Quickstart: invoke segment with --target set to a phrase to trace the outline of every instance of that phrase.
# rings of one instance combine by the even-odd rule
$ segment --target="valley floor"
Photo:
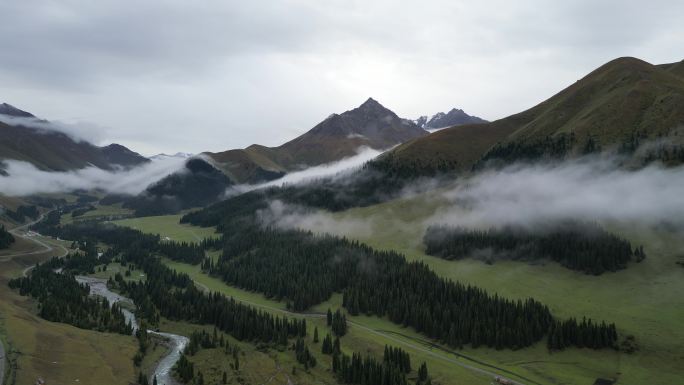
[[[416,365],[425,360],[435,381],[442,384],[490,384],[495,373],[525,384],[592,384],[598,378],[617,378],[619,384],[677,384],[684,372],[684,304],[684,268],[676,264],[684,249],[682,238],[668,232],[622,227],[611,228],[635,243],[644,244],[648,257],[642,264],[632,264],[625,270],[596,277],[571,271],[551,262],[533,265],[522,262],[500,261],[490,265],[475,260],[447,261],[425,255],[420,247],[425,222],[439,207],[439,202],[415,200],[400,201],[328,215],[332,221],[343,223],[363,223],[365,226],[339,226],[338,234],[361,240],[377,248],[401,251],[408,259],[423,261],[442,276],[481,287],[509,298],[526,298],[531,296],[547,304],[555,315],[563,317],[588,317],[617,323],[621,336],[634,335],[640,350],[631,355],[610,350],[569,349],[549,355],[544,341],[520,351],[466,348],[453,352],[411,330],[377,317],[360,316],[350,317],[350,333],[341,339],[344,352],[368,352],[381,355],[385,344],[402,347],[410,353]],[[54,253],[45,253],[36,243],[20,240],[0,257],[0,337],[10,352],[17,377],[16,384],[34,384],[36,374],[53,379],[50,383],[65,384],[94,375],[102,383],[126,383],[135,375],[131,362],[137,346],[133,338],[81,330],[65,325],[47,322],[37,317],[31,301],[9,290],[6,281]],[[307,341],[320,364],[308,373],[300,370],[293,374],[294,354],[290,351],[261,350],[245,345],[246,359],[243,375],[250,373],[249,382],[335,383],[329,370],[329,357],[322,355],[313,341]],[[283,303],[267,299],[263,295],[230,286],[201,272],[198,266],[166,260],[168,266],[189,274],[198,285],[212,291],[218,291],[268,311],[293,317],[306,317],[311,331],[316,325],[322,338],[328,329],[321,314],[328,309],[341,307],[341,295],[335,295],[306,314],[288,314]],[[195,241],[213,235],[213,230],[178,224],[179,215],[121,220],[117,223],[179,241]],[[227,363],[211,358],[218,355],[201,352],[198,358],[207,372],[217,372]],[[161,328],[181,334],[202,326],[164,321]]]

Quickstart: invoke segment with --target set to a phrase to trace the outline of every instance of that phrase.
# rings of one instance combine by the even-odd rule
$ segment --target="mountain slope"
[[[358,148],[365,146],[375,149],[384,149],[417,137],[425,136],[427,132],[409,120],[403,119],[370,97],[365,103],[355,109],[339,114],[333,114],[306,133],[278,147],[272,148],[256,145],[240,150],[233,150],[217,153],[206,153],[223,171],[237,182],[253,182],[266,179],[273,179],[285,172],[336,161],[356,154]]]
[[[504,148],[509,155],[506,160],[516,160],[516,150],[548,145],[552,147],[561,141],[569,153],[578,152],[589,144],[599,148],[618,146],[637,137],[646,139],[670,134],[672,130],[684,124],[684,78],[678,76],[682,63],[658,67],[635,58],[619,58],[602,66],[567,88],[531,109],[487,124],[460,126],[446,129],[401,145],[392,151],[386,161],[407,167],[417,162],[435,166],[446,163],[461,171],[469,170],[497,144],[497,149]]]
[[[19,160],[29,162],[41,169],[51,171],[65,171],[83,168],[90,165],[103,169],[110,170],[118,166],[129,167],[145,163],[150,160],[120,145],[114,144],[103,147],[99,147],[85,141],[78,141],[61,132],[42,128],[30,127],[31,123],[39,122],[43,128],[47,122],[37,120],[32,114],[3,103],[0,107],[0,113],[10,118],[0,122],[0,160],[5,159]]]
[[[139,195],[131,198],[122,197],[124,207],[134,209],[137,216],[159,215],[177,212],[184,209],[203,206],[214,202],[224,195],[227,189],[232,183],[228,177],[202,158],[192,158],[187,161],[182,169],[173,173],[154,183]]]

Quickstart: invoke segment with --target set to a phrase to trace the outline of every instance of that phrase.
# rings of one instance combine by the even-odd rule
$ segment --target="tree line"
[[[577,144],[577,139],[574,133],[567,134],[563,133],[560,134],[532,139],[525,141],[515,141],[504,143],[498,143],[486,152],[472,168],[475,171],[490,167],[499,167],[522,161],[536,161],[544,158],[555,159],[563,159]],[[599,151],[600,147],[590,136],[583,146],[583,153],[589,153]]]
[[[399,348],[385,346],[385,348],[382,360],[378,360],[370,355],[364,357],[358,353],[354,353],[350,356],[340,353],[336,353],[333,357],[332,366],[333,372],[341,383],[347,384],[368,385],[408,385],[407,374],[411,372],[410,361],[409,354]],[[415,383],[418,385],[426,385],[431,384],[426,365],[424,362],[420,367]]]
[[[553,260],[568,268],[590,274],[599,275],[607,271],[615,271],[626,268],[628,262],[633,258],[640,263],[646,256],[641,246],[634,249],[628,241],[608,232],[597,224],[588,222],[566,221],[547,228],[533,230],[520,226],[510,226],[494,227],[487,230],[471,229],[441,225],[429,226],[423,239],[427,254],[446,259],[460,259],[481,253],[485,250],[504,258],[532,260],[546,258]]]

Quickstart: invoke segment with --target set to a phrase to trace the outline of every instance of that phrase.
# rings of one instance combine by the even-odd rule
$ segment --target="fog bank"
[[[615,159],[590,157],[551,165],[514,165],[499,171],[486,171],[460,182],[443,195],[449,203],[449,208],[431,217],[428,222],[446,223],[465,226],[492,226],[506,224],[532,225],[567,219],[631,222],[637,222],[650,225],[657,224],[684,225],[684,167],[666,168],[656,164],[637,170],[627,170],[619,167]]]
[[[108,171],[92,166],[77,170],[64,172],[52,172],[40,170],[30,163],[21,161],[11,160],[3,161],[8,176],[0,176],[0,193],[10,196],[24,196],[41,193],[60,193],[82,189],[86,190],[99,189],[109,193],[114,193],[135,195],[141,192],[151,184],[174,172],[183,168],[185,159],[175,158],[162,158],[127,170],[121,169],[113,171]]]

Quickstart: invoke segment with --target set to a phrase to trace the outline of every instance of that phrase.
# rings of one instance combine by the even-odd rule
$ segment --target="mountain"
[[[486,123],[489,122],[476,116],[472,116],[459,109],[454,108],[447,113],[441,112],[434,115],[430,119],[426,121],[422,127],[429,130],[432,129],[438,129],[467,124],[473,124]]]
[[[150,160],[118,144],[113,144],[103,147],[99,147],[85,141],[78,141],[66,134],[49,128],[49,122],[37,119],[33,114],[23,111],[3,102],[0,106],[0,160],[5,159],[19,160],[29,162],[40,169],[50,171],[65,171],[83,168],[90,165],[103,169],[109,170],[119,167],[127,168],[145,163]]]
[[[333,114],[302,135],[278,147],[273,148],[257,145],[253,145],[245,149],[230,150],[218,153],[206,153],[215,163],[220,168],[235,181],[241,183],[272,179],[282,176],[286,172],[336,161],[354,155],[360,147],[364,146],[376,149],[385,149],[411,139],[427,135],[426,131],[409,120],[401,118],[372,98],[370,98],[357,108],[338,114]]]
[[[493,122],[482,124],[469,124],[445,129],[400,145],[383,158],[391,168],[406,168],[419,163],[422,168],[428,165],[434,168],[447,166],[455,170],[468,171],[481,160],[498,158],[509,162],[552,154],[558,155],[575,154],[602,148],[629,147],[653,138],[673,135],[673,130],[684,125],[684,66],[682,62],[657,66],[635,58],[617,58],[605,64],[542,103],[525,111]]]
[[[19,109],[11,105],[6,103],[2,103],[1,105],[0,103],[0,115],[5,115],[13,117],[34,118],[36,117],[30,113],[27,112]]]

